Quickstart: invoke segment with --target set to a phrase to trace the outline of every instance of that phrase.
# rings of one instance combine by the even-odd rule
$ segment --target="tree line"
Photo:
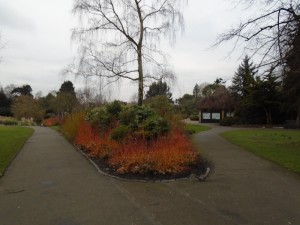
[[[43,119],[56,115],[60,115],[62,118],[66,113],[70,113],[80,105],[79,100],[76,96],[75,90],[72,81],[66,81],[62,83],[59,91],[53,91],[49,93],[44,97],[40,96],[40,93],[33,97],[31,86],[28,84],[20,86],[16,86],[12,84],[5,87],[0,87],[0,116],[4,116],[9,117],[13,116],[18,119],[31,119],[39,124]]]

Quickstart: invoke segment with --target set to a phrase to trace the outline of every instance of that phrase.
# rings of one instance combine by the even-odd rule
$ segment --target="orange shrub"
[[[82,146],[88,153],[90,155],[94,157],[106,158],[110,156],[111,152],[118,147],[118,143],[114,141],[109,139],[109,133],[101,135],[101,139],[96,129],[94,129],[90,123],[86,121],[81,121],[78,127],[78,129],[74,142],[78,145]]]
[[[122,145],[120,149],[114,152],[109,160],[109,165],[115,167],[119,173],[145,173],[149,172],[162,174],[173,173],[177,174],[185,172],[191,168],[197,161],[199,157],[198,153],[193,148],[186,136],[178,130],[175,130],[170,136],[154,141],[150,145],[144,140],[137,141],[133,139],[127,143]]]
[[[45,126],[52,126],[61,125],[63,121],[63,119],[61,117],[57,116],[53,117],[51,117],[44,120],[43,119],[42,125]]]

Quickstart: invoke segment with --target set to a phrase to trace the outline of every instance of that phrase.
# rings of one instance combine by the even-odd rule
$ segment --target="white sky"
[[[49,91],[58,90],[64,80],[71,80],[75,85],[75,89],[81,88],[83,82],[73,77],[63,77],[60,72],[69,64],[76,55],[76,45],[71,42],[71,29],[75,27],[77,19],[71,13],[73,0],[0,0],[0,29],[2,40],[5,46],[0,52],[2,59],[0,66],[0,85],[5,86],[11,84],[19,85],[30,84],[34,93],[41,91],[45,96]],[[241,54],[237,52],[228,59],[228,54],[232,48],[230,43],[222,45],[215,49],[209,49],[216,39],[218,35],[238,23],[245,12],[235,8],[230,0],[216,0],[212,1],[200,0],[190,0],[184,11],[185,25],[185,33],[177,35],[177,40],[174,47],[166,49],[171,57],[170,61],[177,76],[177,81],[172,88],[173,96],[176,98],[186,93],[191,93],[196,83],[213,82],[218,76],[230,80],[241,60]],[[117,86],[111,87],[110,94],[112,99],[130,100],[137,89],[137,85],[123,82]]]

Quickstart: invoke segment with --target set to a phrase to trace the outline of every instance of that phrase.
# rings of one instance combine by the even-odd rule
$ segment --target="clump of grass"
[[[205,131],[210,130],[211,128],[206,126],[194,124],[185,124],[184,131],[185,129],[186,133],[191,135],[194,134]]]
[[[78,113],[74,113],[67,116],[63,124],[61,129],[63,134],[65,135],[67,139],[72,141],[75,139],[77,131],[78,131],[80,124],[84,121],[85,115],[83,112],[76,112]]]

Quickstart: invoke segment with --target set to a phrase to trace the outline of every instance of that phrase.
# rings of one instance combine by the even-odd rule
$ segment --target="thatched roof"
[[[235,105],[235,104],[230,92],[229,91],[225,86],[219,86],[214,92],[212,95],[204,98],[200,101],[199,106],[200,109],[219,110],[230,110],[234,109]]]

